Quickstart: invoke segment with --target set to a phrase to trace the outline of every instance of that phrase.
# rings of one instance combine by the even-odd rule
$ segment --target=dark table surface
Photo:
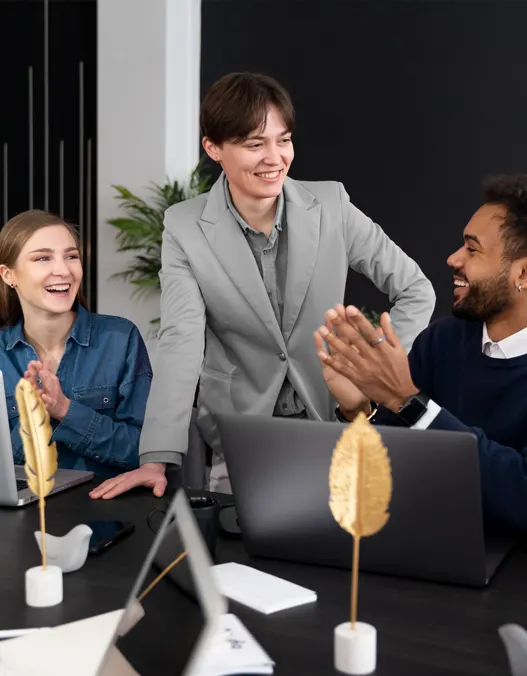
[[[527,543],[522,543],[508,558],[488,588],[480,590],[371,574],[360,574],[359,619],[374,625],[378,632],[378,674],[382,676],[421,676],[452,675],[505,676],[508,672],[506,655],[496,630],[500,625],[513,622],[527,627]],[[149,491],[139,490],[111,501],[92,501],[87,495],[93,484],[86,484],[47,499],[47,526],[50,534],[63,535],[76,525],[92,519],[118,519],[134,521],[136,532],[99,556],[89,557],[82,570],[64,575],[64,602],[56,607],[40,609],[26,607],[24,597],[24,574],[26,569],[39,564],[39,551],[32,532],[39,529],[37,504],[17,509],[0,508],[0,629],[57,625],[123,607],[154,535],[147,524],[147,516],[153,508],[166,508],[173,495],[156,500]],[[230,610],[238,616],[275,661],[277,676],[293,675],[316,676],[336,673],[333,668],[333,628],[348,619],[350,574],[341,570],[260,559],[249,559],[239,540],[219,538],[216,562],[234,561],[246,564],[315,590],[318,595],[318,603],[266,616],[232,603]],[[180,593],[181,603],[174,611],[174,651],[178,650],[177,622],[198,610],[193,602]]]

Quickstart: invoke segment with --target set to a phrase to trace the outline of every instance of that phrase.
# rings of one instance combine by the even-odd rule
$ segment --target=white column
[[[137,324],[145,337],[149,330],[149,320],[159,316],[159,299],[131,299],[132,286],[109,277],[127,266],[127,256],[117,253],[116,230],[106,223],[107,219],[125,214],[118,206],[112,185],[119,184],[144,197],[148,196],[150,182],[162,183],[166,177],[186,182],[199,159],[199,93],[201,0],[100,0],[98,4],[98,166],[97,173],[98,195],[98,312],[128,317]]]

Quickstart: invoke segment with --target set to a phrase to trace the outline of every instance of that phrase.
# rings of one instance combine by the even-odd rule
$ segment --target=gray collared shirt
[[[246,236],[246,240],[258,266],[264,285],[279,326],[282,327],[287,269],[287,257],[288,247],[285,200],[282,191],[278,197],[275,219],[272,231],[269,238],[249,226],[238,212],[233,204],[226,177],[223,182],[228,208]],[[305,411],[305,407],[286,376],[275,407],[274,415],[281,416],[297,415]]]

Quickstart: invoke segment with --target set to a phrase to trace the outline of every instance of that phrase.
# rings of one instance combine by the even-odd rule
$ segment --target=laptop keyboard
[[[27,488],[28,486],[27,481],[25,480],[20,479],[16,479],[17,488],[17,492],[19,492]]]

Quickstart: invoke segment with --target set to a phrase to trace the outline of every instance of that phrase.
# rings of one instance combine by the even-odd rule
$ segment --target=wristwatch
[[[423,416],[427,409],[430,398],[424,392],[418,392],[417,394],[410,397],[396,414],[398,419],[407,427],[411,427],[416,424],[419,419]]]

